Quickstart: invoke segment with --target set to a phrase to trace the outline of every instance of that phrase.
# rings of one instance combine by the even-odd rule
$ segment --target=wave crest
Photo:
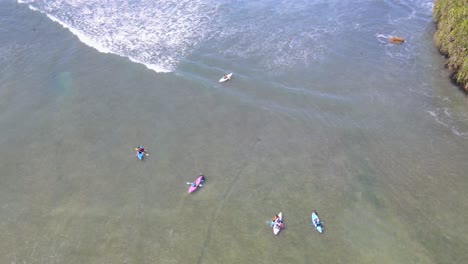
[[[32,9],[46,14],[49,18],[67,28],[84,43],[104,53],[111,53],[126,57],[135,62],[144,64],[150,69],[160,72],[169,72],[174,70],[181,58],[185,56],[205,38],[211,33],[209,19],[206,14],[217,8],[218,4],[200,0],[172,0],[135,2],[122,0],[107,1],[99,0],[18,0],[19,3],[26,4]]]

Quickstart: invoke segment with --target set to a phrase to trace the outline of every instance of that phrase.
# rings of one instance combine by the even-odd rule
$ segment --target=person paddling
[[[140,146],[137,148],[137,151],[140,153],[146,153],[144,147]]]
[[[321,225],[320,221],[317,217],[317,219],[315,219],[315,223],[316,227],[320,227]]]
[[[148,156],[150,155],[146,152],[144,147],[140,146],[139,145],[136,149],[136,150],[138,153],[139,154],[143,154],[147,156]]]

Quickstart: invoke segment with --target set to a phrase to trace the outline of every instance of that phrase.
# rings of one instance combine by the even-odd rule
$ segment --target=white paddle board
[[[223,82],[230,80],[233,73],[230,73],[226,75],[228,77],[226,78],[223,76],[219,81],[220,83]]]

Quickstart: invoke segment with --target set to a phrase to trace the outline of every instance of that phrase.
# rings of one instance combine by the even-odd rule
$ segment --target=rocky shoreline
[[[434,40],[436,45],[442,54],[447,57],[446,65],[452,75],[453,80],[461,86],[468,94],[468,0],[436,0],[434,4],[434,11],[433,16],[437,26],[437,32],[435,33]]]

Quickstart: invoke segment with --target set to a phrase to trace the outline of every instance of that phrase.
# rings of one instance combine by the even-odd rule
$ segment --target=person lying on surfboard
[[[224,74],[224,79],[228,79],[230,78],[226,75],[228,74]]]

